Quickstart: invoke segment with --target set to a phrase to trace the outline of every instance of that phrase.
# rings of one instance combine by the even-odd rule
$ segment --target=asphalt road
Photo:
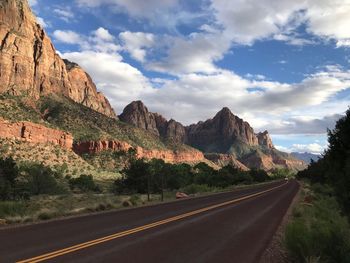
[[[0,262],[42,262],[145,262],[237,262],[242,263],[257,262],[272,238],[299,187],[297,181],[291,181],[287,183],[283,181],[248,189],[183,200],[157,205],[71,218],[30,225],[0,229]]]

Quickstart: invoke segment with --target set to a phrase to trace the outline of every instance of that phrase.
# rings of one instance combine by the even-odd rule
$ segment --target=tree
[[[16,198],[16,180],[18,176],[19,172],[15,162],[12,158],[7,158],[9,159],[0,159],[0,199],[3,200],[7,200]]]

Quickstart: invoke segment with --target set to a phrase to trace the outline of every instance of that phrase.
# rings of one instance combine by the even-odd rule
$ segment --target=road
[[[288,182],[276,182],[251,189],[247,189],[155,205],[52,221],[36,224],[0,229],[0,262],[128,262],[192,262],[257,262],[272,238],[299,187],[296,181],[292,180]]]

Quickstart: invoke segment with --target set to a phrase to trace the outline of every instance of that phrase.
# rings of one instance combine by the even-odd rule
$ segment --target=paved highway
[[[299,187],[296,181],[283,181],[248,189],[183,200],[157,205],[64,219],[37,224],[0,229],[0,262],[146,262],[244,262],[257,262],[272,238]]]

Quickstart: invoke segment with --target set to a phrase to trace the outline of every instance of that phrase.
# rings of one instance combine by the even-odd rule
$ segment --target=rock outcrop
[[[238,169],[245,171],[248,171],[249,169],[249,168],[235,158],[235,156],[231,154],[224,154],[212,153],[208,153],[210,154],[205,154],[205,158],[211,161],[220,167],[225,167],[223,166],[231,165]]]
[[[258,146],[258,140],[253,129],[249,124],[233,114],[229,109],[225,107],[215,115],[215,117],[204,122],[200,122],[196,124],[190,125],[187,129],[188,144],[205,152],[227,153],[233,144],[239,141],[250,146]]]
[[[257,134],[258,142],[259,145],[264,146],[269,149],[274,149],[274,146],[272,140],[269,135],[268,131],[266,129],[265,131]]]
[[[186,129],[182,124],[174,120],[167,121],[161,114],[149,112],[148,108],[144,105],[142,101],[134,101],[125,107],[122,113],[119,117],[120,120],[145,130],[155,135],[167,140],[178,143],[183,143],[187,141]]]
[[[156,118],[155,114],[152,113],[148,111],[147,107],[140,101],[134,101],[125,107],[122,113],[119,117],[120,120],[133,125],[142,129],[146,130],[151,133],[158,136],[160,135],[158,130],[157,127]]]
[[[137,158],[154,159],[152,158],[161,159],[170,163],[197,163],[201,161],[205,160],[203,153],[199,151],[194,149],[190,149],[178,151],[164,150],[152,149],[154,150],[143,149],[142,147],[133,147],[129,144],[125,142],[117,141],[92,141],[88,142],[83,142],[74,144],[73,149],[77,154],[85,154],[83,153],[93,154],[108,150],[117,151],[122,151],[127,152],[129,149],[134,148]]]
[[[24,94],[36,100],[43,96],[51,94],[59,94],[70,98],[77,102],[82,104],[108,116],[115,118],[116,116],[108,101],[102,94],[97,92],[94,84],[88,74],[75,64],[68,61],[64,62],[57,53],[51,41],[41,26],[36,22],[36,18],[31,11],[29,6],[27,0],[2,0],[0,3],[0,93],[6,92],[15,95]]]
[[[72,149],[73,142],[73,138],[71,134],[66,132],[45,127],[45,126],[29,122],[17,122],[13,123],[0,119],[0,138],[13,139],[22,140],[27,142],[36,143],[49,143],[60,146],[67,149]]]

